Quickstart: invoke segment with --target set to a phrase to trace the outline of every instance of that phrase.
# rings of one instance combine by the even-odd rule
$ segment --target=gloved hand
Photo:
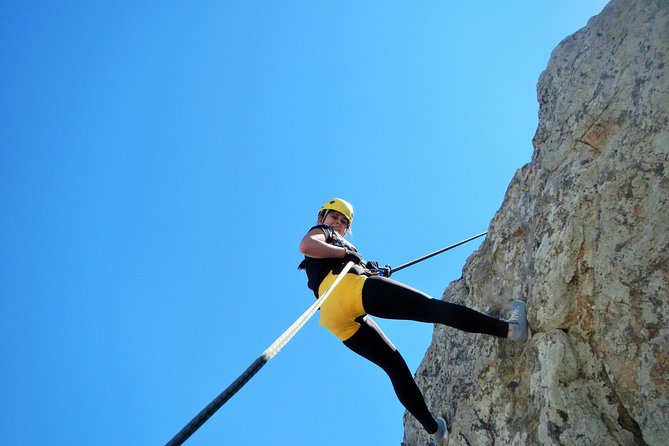
[[[350,261],[357,265],[362,263],[363,259],[361,255],[358,252],[347,249],[343,259],[346,263]]]
[[[379,268],[378,262],[374,261],[367,261],[365,265],[365,268],[371,271],[375,270]]]

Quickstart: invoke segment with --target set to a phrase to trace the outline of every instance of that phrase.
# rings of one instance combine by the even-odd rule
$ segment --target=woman
[[[409,369],[401,355],[368,315],[391,319],[399,319],[444,324],[467,332],[487,334],[522,342],[527,339],[526,307],[522,301],[512,301],[512,316],[508,321],[500,320],[459,305],[432,298],[421,292],[372,271],[352,244],[344,238],[353,220],[353,207],[343,199],[336,198],[326,202],[319,211],[316,226],[312,227],[300,242],[300,252],[306,257],[299,266],[307,272],[309,287],[317,297],[329,288],[347,263],[351,261],[355,264],[332,292],[321,308],[320,323],[336,336],[351,350],[378,365],[388,374],[398,398],[404,406],[434,438],[438,445],[444,444],[448,432],[444,418],[435,418],[430,413]]]

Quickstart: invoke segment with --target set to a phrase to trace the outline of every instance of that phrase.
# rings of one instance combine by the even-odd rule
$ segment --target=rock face
[[[461,279],[450,284],[443,297],[501,317],[508,316],[508,303],[514,298],[526,299],[532,338],[524,345],[436,326],[432,343],[415,377],[433,413],[445,416],[451,431],[449,445],[535,444],[550,445],[669,445],[669,63],[669,0],[614,0],[584,28],[563,41],[554,51],[538,85],[540,116],[532,161],[517,172],[479,250],[468,259]],[[429,445],[431,441],[412,417],[406,414],[404,443],[408,446]]]

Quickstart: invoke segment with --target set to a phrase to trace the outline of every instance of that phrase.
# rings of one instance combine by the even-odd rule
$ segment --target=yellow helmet
[[[334,210],[341,213],[349,220],[349,225],[351,225],[353,221],[354,212],[351,204],[344,200],[340,198],[335,198],[326,202],[321,208],[319,212],[319,216],[323,211]]]

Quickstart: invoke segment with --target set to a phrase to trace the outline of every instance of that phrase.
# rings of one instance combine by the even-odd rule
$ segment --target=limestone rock
[[[665,445],[669,436],[669,171],[669,0],[613,0],[581,30],[565,39],[554,51],[538,85],[540,116],[531,162],[517,172],[479,250],[467,260],[462,278],[450,284],[442,299],[462,303],[487,313],[506,318],[510,301],[515,298],[527,300],[532,337],[524,346],[482,335],[474,335],[436,326],[432,343],[415,377],[432,411],[445,417],[451,429],[450,445],[532,444],[553,445]],[[405,416],[405,445],[410,446],[430,445],[430,440],[410,414]]]

